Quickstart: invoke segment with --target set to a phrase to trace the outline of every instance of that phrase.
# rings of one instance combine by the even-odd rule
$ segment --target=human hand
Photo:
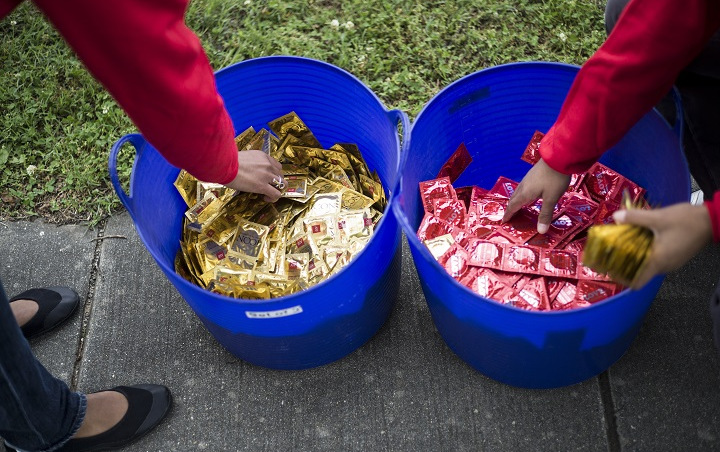
[[[283,181],[282,172],[282,165],[274,158],[258,150],[239,151],[238,156],[239,166],[237,176],[226,186],[239,191],[256,193],[264,195],[264,200],[268,202],[276,202],[282,193],[272,185],[273,181]]]
[[[677,269],[683,265],[713,239],[712,225],[707,208],[703,205],[693,205],[689,203],[681,203],[664,208],[649,210],[634,209],[616,211],[613,216],[615,222],[633,224],[646,227],[652,230],[654,234],[654,238],[651,250],[646,262],[634,280],[626,285],[635,290],[640,289],[657,274],[665,273]]]
[[[552,220],[554,207],[569,185],[570,177],[551,168],[541,159],[532,167],[524,177],[509,200],[502,222],[508,222],[516,212],[524,206],[533,203],[538,199],[542,199],[542,206],[538,218],[537,231],[542,234],[546,233]]]

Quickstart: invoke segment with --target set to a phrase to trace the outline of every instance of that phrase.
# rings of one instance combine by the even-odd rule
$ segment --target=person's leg
[[[716,287],[715,292],[712,296],[710,300],[710,308],[711,316],[713,321],[714,339],[715,345],[719,352],[720,350],[720,281]]]
[[[630,0],[608,0],[606,4],[604,19],[605,17],[605,24],[606,32],[608,35],[614,27],[621,13],[629,1]]]
[[[64,382],[52,376],[34,356],[11,311],[7,297],[0,281],[0,347],[0,435],[9,445],[25,450],[52,450],[70,439],[82,423],[86,410],[86,399],[83,394],[71,392]]]

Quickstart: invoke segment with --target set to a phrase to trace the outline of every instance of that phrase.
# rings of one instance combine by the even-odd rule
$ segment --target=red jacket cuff
[[[716,192],[711,200],[706,200],[704,204],[708,211],[710,217],[713,235],[713,240],[715,243],[720,242],[720,191]]]

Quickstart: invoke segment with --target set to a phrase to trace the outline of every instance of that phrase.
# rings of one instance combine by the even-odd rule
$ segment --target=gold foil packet
[[[337,229],[337,220],[335,216],[325,216],[321,217],[308,217],[303,220],[307,232],[316,248],[315,250],[319,255],[318,250],[339,241]]]
[[[338,183],[322,177],[318,177],[313,180],[311,184],[313,188],[317,188],[316,194],[320,193],[341,192],[344,188],[342,184]]]
[[[308,179],[304,176],[285,176],[287,187],[282,194],[283,197],[290,198],[306,198],[307,194]]]
[[[236,231],[239,218],[236,214],[224,210],[221,214],[216,217],[203,228],[202,233],[204,236],[213,240],[218,244],[222,245],[232,238]]]
[[[202,231],[203,227],[212,221],[217,216],[221,213],[224,202],[222,199],[215,196],[212,191],[207,191],[201,201],[197,203],[184,213],[189,222],[187,227],[196,231]]]
[[[273,136],[268,130],[263,128],[256,133],[248,142],[241,151],[254,150],[262,150],[267,135],[269,137],[270,143],[270,149],[271,155],[274,150],[278,148],[279,143],[277,138]]]
[[[247,129],[239,134],[239,135],[235,137],[235,141],[238,151],[243,151],[256,133],[254,128],[252,126]]]
[[[341,212],[342,192],[331,192],[329,193],[316,194],[309,203],[308,210],[306,216],[309,217],[318,217],[337,214]]]
[[[265,284],[256,284],[254,285],[242,285],[234,286],[233,288],[237,298],[263,300],[270,299],[271,295],[270,292],[270,288]]]
[[[382,185],[370,177],[363,175],[359,176],[362,193],[375,201],[375,203],[384,199],[384,190]]]
[[[283,175],[286,176],[299,175],[308,176],[309,172],[308,168],[292,163],[282,163],[282,167]]]
[[[197,251],[198,260],[203,274],[211,270],[221,262],[227,258],[228,250],[223,246],[218,244],[211,240],[205,240],[205,241],[197,243],[195,247]]]
[[[339,243],[347,246],[350,242],[361,239],[369,239],[373,232],[372,213],[367,209],[356,211],[347,211],[337,215]]]
[[[261,252],[264,243],[269,233],[268,226],[263,225],[242,219],[239,219],[237,228],[229,249],[234,252],[243,254],[252,258],[257,259]]]
[[[326,246],[323,250],[323,258],[329,269],[329,273],[333,274],[349,262],[351,257],[347,247],[341,246]]]
[[[374,204],[374,200],[364,195],[353,190],[346,189],[342,193],[342,197],[341,210],[348,211],[359,210],[363,210],[368,208]]]
[[[174,185],[189,208],[196,204],[197,196],[196,197],[197,179],[185,170],[181,170],[178,175],[174,183]]]
[[[293,253],[291,254],[287,254],[285,260],[285,275],[288,280],[293,280],[300,279],[307,280],[307,266],[310,259],[310,253]]]
[[[349,177],[341,167],[337,165],[333,165],[332,169],[323,175],[324,178],[337,182],[344,186],[346,188],[355,191],[356,189]]]
[[[302,233],[295,236],[287,242],[286,247],[286,259],[287,255],[294,254],[306,253],[311,256],[313,255],[313,251],[310,239],[307,233]]]
[[[203,199],[207,191],[212,191],[215,196],[221,199],[226,202],[235,195],[236,191],[232,189],[221,184],[209,183],[198,181],[196,191],[196,195],[198,199]]]
[[[298,116],[294,111],[269,122],[268,124],[271,130],[279,137],[283,137],[286,135],[291,135],[298,138],[307,146],[321,148],[322,146],[302,120]]]
[[[252,270],[239,268],[233,266],[219,265],[214,268],[213,279],[218,282],[234,285],[247,285],[255,282],[254,275]]]
[[[312,285],[317,284],[325,278],[329,272],[329,270],[326,264],[323,259],[322,259],[317,255],[310,258],[307,265],[306,272],[306,278],[309,284]]]

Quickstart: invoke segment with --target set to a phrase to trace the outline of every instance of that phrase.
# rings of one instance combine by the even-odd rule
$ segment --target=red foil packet
[[[472,199],[472,195],[474,188],[473,186],[464,186],[466,187],[455,188],[457,199],[463,201],[466,207],[466,213],[468,212],[471,206]]]
[[[433,200],[439,198],[457,199],[455,191],[451,184],[450,179],[447,177],[421,182],[420,181],[419,186],[421,198],[426,213],[433,213]]]
[[[438,261],[445,269],[450,276],[458,280],[468,271],[468,254],[466,250],[455,243],[446,253],[442,255]]]
[[[608,167],[598,162],[589,169],[586,176],[583,184],[591,198],[597,201],[603,201],[610,198],[619,187],[624,177]]]
[[[469,235],[473,237],[482,239],[487,237],[495,231],[495,227],[491,225],[487,225],[479,223],[476,220],[478,216],[469,216],[466,225],[466,229]]]
[[[574,214],[569,210],[567,210],[551,223],[546,234],[537,234],[527,241],[528,244],[545,248],[557,248],[567,238],[584,228],[589,224],[589,219],[578,212]]]
[[[624,190],[628,190],[630,198],[633,202],[638,202],[643,199],[647,191],[632,181],[628,179],[623,176],[618,186],[609,198],[609,199],[618,203],[622,203],[622,199]]]
[[[464,202],[458,199],[438,198],[433,199],[433,215],[451,224],[457,228],[465,228],[466,210]]]
[[[502,224],[501,229],[503,233],[511,239],[513,243],[521,244],[524,243],[537,233],[537,222],[538,218],[537,214],[530,210],[522,208],[506,223]]]
[[[502,269],[503,258],[505,249],[503,245],[498,243],[494,243],[486,240],[470,238],[468,241],[467,249],[469,257],[469,264],[474,266],[483,267],[487,267],[495,269]]]
[[[470,213],[474,218],[473,222],[481,224],[492,225],[497,225],[501,223],[506,210],[508,200],[504,198],[499,198],[495,196],[484,196],[476,199],[474,209],[470,209]]]
[[[560,289],[557,294],[552,301],[551,306],[553,310],[561,310],[572,309],[574,306],[574,302],[576,298],[577,288],[577,284],[574,282],[566,282]]]
[[[563,206],[567,209],[573,209],[580,212],[585,215],[590,219],[595,218],[599,210],[599,204],[591,199],[579,193],[566,193],[563,197]]]
[[[507,244],[514,244],[513,240],[505,234],[500,230],[497,229],[492,232],[484,237],[481,237],[485,240],[496,243]]]
[[[542,275],[549,275],[554,277],[567,278],[576,278],[578,270],[578,254],[564,250],[547,249],[543,249],[541,253],[539,271]]]
[[[464,143],[463,142],[443,165],[440,170],[436,178],[449,177],[450,181],[454,182],[460,175],[470,164],[472,161],[472,157],[469,153]]]
[[[562,279],[551,277],[546,277],[545,280],[549,298],[552,306],[555,299],[564,286],[568,281],[564,279]]]
[[[542,200],[538,198],[534,203],[524,207],[524,208],[529,210],[535,214],[535,215],[539,215],[542,207]],[[553,210],[553,218],[557,218],[561,214],[564,209],[564,202],[565,200],[562,196],[559,201],[555,206]]]
[[[505,282],[494,271],[484,268],[474,270],[466,286],[475,293],[485,298],[494,299],[498,299],[507,288]]]
[[[547,311],[551,309],[550,302],[544,279],[541,276],[530,280],[517,292],[513,299],[513,305],[516,307],[527,310]]]
[[[541,157],[539,152],[541,141],[545,134],[539,131],[535,131],[520,159],[533,165],[542,158]]]
[[[540,260],[540,249],[529,245],[507,245],[505,249],[505,253],[502,270],[512,272],[531,274],[537,274],[539,270]]]
[[[582,186],[587,173],[581,173],[579,174],[572,174],[570,180],[567,192],[580,192]]]
[[[417,234],[418,239],[422,242],[426,240],[435,238],[442,235],[453,233],[453,225],[429,213],[426,213],[418,229]]]
[[[464,248],[466,248],[469,239],[474,236],[471,231],[466,228],[465,229],[455,228],[453,234],[453,238],[455,242]]]
[[[483,188],[477,186],[473,186],[470,199],[470,204],[468,204],[468,211],[476,210],[478,199],[483,197],[490,196],[489,191]]]
[[[578,264],[577,280],[602,281],[608,282],[612,280],[608,275],[604,275],[594,271],[590,268],[583,265],[582,262],[582,254],[580,257]]]
[[[493,187],[490,189],[489,193],[501,196],[509,199],[512,195],[519,184],[520,183],[500,175]]]
[[[504,304],[514,304],[515,295],[531,280],[531,276],[525,275],[521,275],[521,277],[514,281],[512,285],[506,285],[506,289],[499,294],[496,300]]]
[[[604,201],[599,204],[599,207],[597,213],[594,220],[594,224],[601,224],[605,225],[610,224],[614,224],[615,222],[612,214],[620,208],[620,204],[616,203],[613,201]]]
[[[618,287],[616,284],[597,281],[589,281],[583,280],[578,283],[577,287],[576,300],[588,303],[593,304],[615,295],[618,291]]]

